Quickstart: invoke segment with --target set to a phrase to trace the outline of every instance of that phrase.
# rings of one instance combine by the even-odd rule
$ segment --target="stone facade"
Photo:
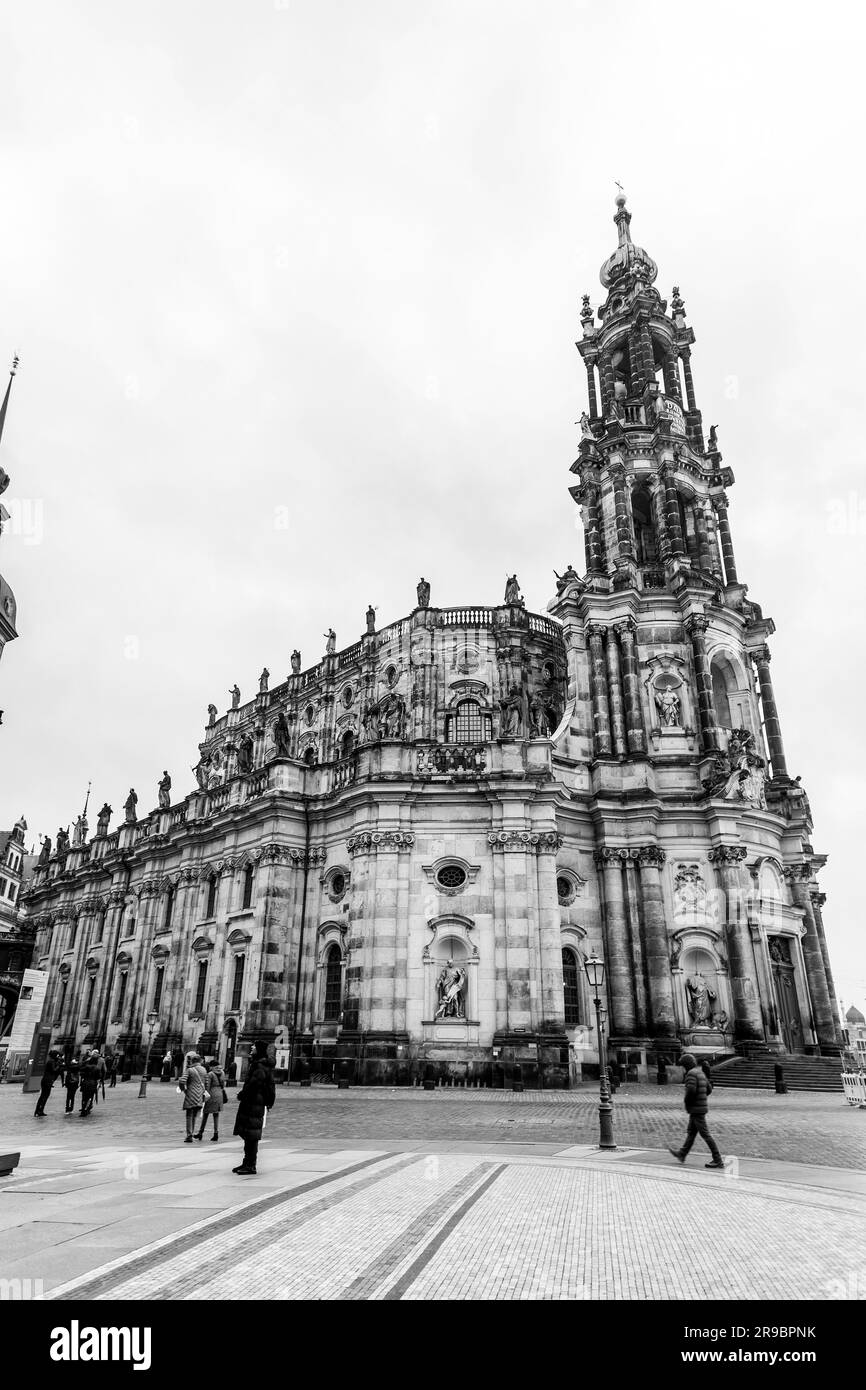
[[[722,463],[714,428],[706,445],[689,363],[693,335],[677,290],[669,310],[654,288],[656,265],[631,239],[624,200],[617,201],[618,248],[601,269],[607,297],[596,318],[585,297],[580,344],[590,392],[572,490],[585,526],[586,572],[564,571],[546,617],[528,612],[513,576],[500,606],[436,609],[423,579],[412,615],[376,632],[371,611],[361,640],[339,653],[329,632],[325,657],[307,671],[294,652],[291,675],[272,690],[263,671],[257,695],[222,714],[212,705],[196,769],[197,790],[138,819],[132,795],[119,831],[103,816],[92,841],[65,847],[38,868],[25,902],[38,931],[35,960],[52,974],[47,1011],[58,1043],[100,1042],[130,1053],[140,1048],[148,1012],[159,1014],[156,1048],[196,1045],[228,1058],[256,1037],[290,1047],[294,1064],[325,1075],[346,1060],[359,1080],[405,1084],[442,1072],[469,1083],[500,1084],[518,1062],[528,1082],[561,1087],[599,1061],[595,1020],[582,966],[592,950],[605,959],[610,1056],[638,1077],[681,1050],[838,1052],[840,1041],[816,872],[808,800],[786,767],[766,645],[774,629],[737,578],[726,498],[734,477]]]

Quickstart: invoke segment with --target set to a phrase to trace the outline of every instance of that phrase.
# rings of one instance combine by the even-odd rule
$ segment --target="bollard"
[[[428,1091],[435,1089],[436,1080],[435,1075],[435,1070],[432,1064],[428,1063],[425,1068],[423,1083],[423,1090]]]
[[[512,1091],[517,1092],[524,1092],[524,1086],[522,1072],[522,1067],[519,1063],[514,1066],[512,1074]]]
[[[784,1079],[784,1074],[782,1065],[777,1062],[774,1066],[775,1090],[775,1094],[788,1094],[788,1089]]]
[[[311,1068],[309,1058],[303,1054],[297,1058],[297,1069],[299,1080],[300,1087],[311,1087]]]
[[[351,1065],[349,1061],[344,1060],[339,1064],[338,1083],[338,1089],[349,1089],[350,1085],[350,1069]]]
[[[657,1061],[657,1085],[665,1085],[669,1083],[666,1063],[664,1057],[660,1056]]]

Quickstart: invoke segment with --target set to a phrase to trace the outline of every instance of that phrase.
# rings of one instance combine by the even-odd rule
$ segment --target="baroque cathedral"
[[[152,1031],[155,1050],[196,1047],[230,1063],[256,1040],[271,1040],[296,1074],[332,1075],[337,1060],[364,1084],[416,1084],[425,1077],[496,1086],[520,1063],[529,1084],[561,1088],[598,1071],[600,1052],[636,1080],[687,1050],[715,1058],[753,1052],[837,1054],[842,1042],[827,950],[808,799],[787,768],[771,673],[769,641],[775,629],[739,579],[727,506],[734,473],[723,461],[714,427],[705,438],[690,365],[694,338],[678,288],[667,303],[655,287],[657,265],[630,237],[631,216],[621,195],[616,202],[617,247],[600,268],[605,300],[595,313],[584,295],[579,343],[589,392],[571,490],[585,529],[585,572],[565,569],[545,614],[529,612],[512,575],[501,604],[437,608],[423,579],[411,614],[377,630],[372,609],[361,639],[339,651],[332,631],[323,657],[307,670],[294,652],[291,675],[273,688],[263,671],[256,696],[221,713],[212,705],[199,752],[196,789],[175,802],[165,773],[156,808],[140,817],[131,791],[118,829],[106,804],[91,839],[81,818],[71,842],[46,843],[24,904],[37,936],[33,963],[50,973],[45,1017],[57,1046],[103,1045],[138,1060]],[[583,964],[594,952],[605,964],[602,1049]]]

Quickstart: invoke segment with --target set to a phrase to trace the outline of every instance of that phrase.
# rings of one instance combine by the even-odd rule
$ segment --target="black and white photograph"
[[[22,1321],[39,1375],[62,1382],[96,1363],[153,1374],[202,1372],[209,1339],[219,1375],[271,1374],[245,1309],[223,1303],[591,1304],[574,1354],[601,1337],[618,1369],[693,1375],[712,1362],[831,1365],[840,1305],[866,1298],[866,966],[860,910],[866,499],[859,418],[864,402],[862,17],[854,3],[701,6],[628,0],[193,0],[17,6],[2,0],[0,318],[0,1304]]]

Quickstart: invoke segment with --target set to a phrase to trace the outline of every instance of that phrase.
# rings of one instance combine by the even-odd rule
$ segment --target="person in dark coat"
[[[79,1086],[80,1068],[80,1059],[72,1059],[67,1065],[65,1077],[66,1099],[65,1113],[73,1113],[75,1106],[75,1097]]]
[[[275,1102],[276,1095],[273,1074],[273,1065],[268,1056],[267,1044],[257,1043],[252,1047],[248,1074],[238,1094],[238,1111],[233,1132],[244,1140],[244,1156],[243,1163],[231,1171],[239,1175],[252,1175],[256,1174],[257,1152],[264,1125],[266,1109],[271,1109]]]
[[[41,1088],[34,1113],[35,1117],[44,1117],[44,1108],[53,1087],[59,1077],[62,1083],[64,1072],[63,1063],[59,1054],[55,1049],[49,1053],[41,1081]]]
[[[685,1054],[678,1060],[684,1071],[684,1105],[689,1117],[686,1139],[680,1149],[669,1148],[669,1152],[683,1164],[696,1138],[699,1134],[710,1150],[712,1160],[704,1166],[708,1168],[723,1169],[724,1163],[718,1147],[710,1133],[707,1125],[708,1099],[713,1084],[693,1055]]]
[[[117,1079],[120,1063],[120,1056],[116,1051],[111,1058],[109,1066],[109,1073],[110,1079],[109,1084],[109,1088],[115,1088],[117,1083]]]
[[[80,1077],[81,1083],[81,1105],[80,1116],[87,1116],[91,1113],[99,1081],[98,1053],[93,1051],[82,1064]]]

